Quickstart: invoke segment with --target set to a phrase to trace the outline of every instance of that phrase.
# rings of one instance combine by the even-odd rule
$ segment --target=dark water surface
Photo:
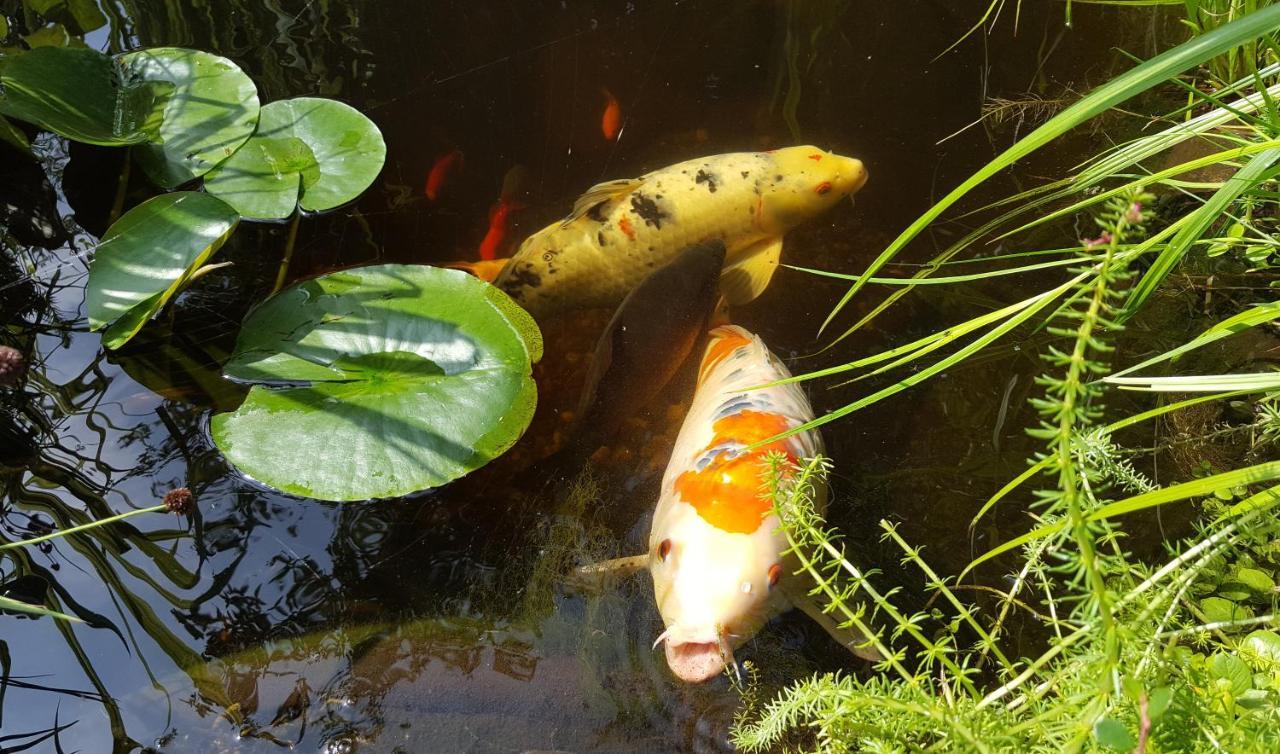
[[[155,503],[172,487],[190,486],[200,503],[190,521],[160,514],[3,556],[1,588],[47,584],[59,608],[86,617],[86,626],[0,615],[0,664],[6,677],[0,733],[10,736],[67,727],[27,751],[153,751],[498,752],[547,749],[610,752],[722,750],[736,699],[724,678],[696,688],[677,684],[650,645],[661,628],[646,578],[596,596],[566,591],[558,575],[573,561],[638,552],[688,384],[616,442],[592,480],[515,477],[526,448],[454,485],[401,500],[335,505],[270,492],[231,471],[208,440],[208,415],[235,406],[243,392],[218,376],[243,316],[269,290],[285,239],[283,226],[243,224],[221,255],[236,264],[205,277],[123,351],[106,354],[81,313],[86,261],[113,195],[122,153],[76,146],[45,136],[37,144],[73,238],[58,249],[21,248],[35,279],[2,269],[4,317],[39,324],[2,336],[30,344],[37,366],[0,421],[36,432],[32,440],[4,437],[2,538],[10,540]],[[578,192],[604,178],[627,177],[699,155],[808,142],[865,160],[872,178],[857,199],[787,236],[785,262],[855,273],[922,209],[1013,138],[1016,123],[936,142],[975,120],[984,97],[1057,96],[1101,82],[1121,61],[1112,46],[1146,55],[1150,31],[1116,14],[1079,6],[1074,30],[1064,29],[1058,4],[1024,3],[1016,36],[1008,15],[988,41],[979,35],[935,59],[975,21],[984,2],[414,2],[403,0],[275,2],[119,0],[106,9],[113,23],[86,41],[109,52],[161,45],[189,46],[228,55],[257,81],[264,102],[312,93],[342,99],[370,115],[387,137],[387,167],[358,205],[303,222],[292,272],[297,277],[364,263],[473,260],[508,170],[524,166],[529,208],[518,215],[514,241],[566,212]],[[837,469],[831,517],[862,564],[895,570],[898,555],[878,543],[877,520],[887,517],[946,574],[1002,535],[995,523],[971,542],[965,526],[979,503],[1024,465],[1034,351],[1011,339],[988,358],[826,428],[825,439]],[[837,348],[813,358],[816,328],[844,286],[783,269],[763,297],[733,315],[800,370],[840,363],[1014,300],[1009,283],[919,294]],[[759,664],[766,690],[818,670],[870,671],[794,613],[776,620],[739,654]],[[549,327],[542,415],[524,444],[546,442],[601,318],[582,314]],[[437,158],[457,148],[466,166],[435,205],[422,198],[426,173]],[[1077,152],[1046,155],[991,191],[1007,191],[1071,165],[1095,137],[1083,135]],[[622,138],[606,143],[599,130],[606,86],[622,105]],[[817,409],[838,407],[875,384],[810,389]],[[929,236],[908,258],[922,262],[961,227]],[[870,308],[871,296],[856,301],[843,322]],[[139,180],[129,202],[148,195]],[[1056,241],[1079,237],[1067,226]]]

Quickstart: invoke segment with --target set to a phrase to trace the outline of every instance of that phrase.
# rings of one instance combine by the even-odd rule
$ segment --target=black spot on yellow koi
[[[717,189],[717,181],[714,175],[704,170],[699,170],[695,177],[695,182],[698,184],[706,183],[709,193],[715,193]]]
[[[642,218],[646,224],[661,229],[661,224],[664,219],[668,219],[669,215],[663,212],[655,200],[637,191],[631,198],[631,206],[636,215]]]
[[[606,222],[603,210],[607,202],[601,202],[588,209],[587,216],[594,221],[600,223]]]
[[[514,269],[511,275],[503,283],[501,287],[509,295],[519,300],[522,289],[537,289],[541,284],[541,277],[535,270],[533,264],[525,263]]]
[[[749,177],[750,173],[749,171],[741,171],[741,177],[745,179]]]
[[[603,246],[607,244],[607,241],[605,235],[602,230],[597,232],[597,239],[598,245]]]

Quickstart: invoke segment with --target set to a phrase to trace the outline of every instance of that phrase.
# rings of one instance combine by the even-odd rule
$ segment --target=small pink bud
[[[1085,250],[1090,250],[1105,246],[1111,243],[1112,237],[1110,233],[1104,231],[1100,236],[1094,239],[1087,239],[1082,241]]]

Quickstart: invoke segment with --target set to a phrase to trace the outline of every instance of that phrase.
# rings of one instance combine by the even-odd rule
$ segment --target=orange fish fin
[[[484,260],[476,262],[468,261],[462,261],[443,264],[442,267],[462,270],[482,280],[492,283],[497,277],[510,258],[496,258],[491,260]]]
[[[618,179],[597,184],[586,191],[575,201],[573,208],[561,225],[567,225],[602,204],[617,201],[639,187],[643,181],[639,179]]]

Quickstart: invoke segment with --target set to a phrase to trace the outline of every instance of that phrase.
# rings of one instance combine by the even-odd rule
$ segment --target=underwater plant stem
[[[295,208],[290,224],[283,256],[271,294],[279,292],[284,286],[287,276],[296,240],[298,227],[301,215],[300,211]]]
[[[1086,350],[1093,341],[1094,328],[1102,316],[1110,279],[1109,268],[1114,260],[1118,239],[1122,237],[1122,228],[1117,228],[1107,246],[1107,252],[1095,281],[1088,309],[1081,322],[1070,357],[1058,417],[1058,435],[1055,439],[1054,453],[1059,473],[1058,485],[1066,509],[1069,526],[1081,556],[1081,563],[1097,604],[1104,640],[1105,659],[1109,671],[1115,671],[1119,658],[1118,638],[1109,594],[1098,560],[1094,541],[1083,509],[1081,484],[1072,452],[1072,439],[1080,413],[1077,401],[1085,395],[1083,384],[1087,379],[1088,360]]]
[[[129,511],[103,519],[97,520],[67,529],[57,531],[41,536],[0,545],[0,551],[35,544],[57,538],[91,529],[108,524],[117,522],[140,514],[160,512],[166,510],[165,503],[150,507]]]
[[[128,147],[125,150],[125,158],[124,165],[120,174],[114,199],[108,216],[108,225],[115,224],[122,212],[131,175],[132,155],[132,149]]]

